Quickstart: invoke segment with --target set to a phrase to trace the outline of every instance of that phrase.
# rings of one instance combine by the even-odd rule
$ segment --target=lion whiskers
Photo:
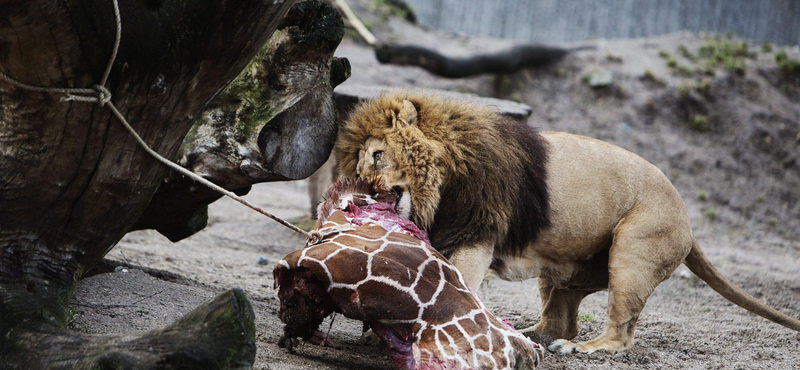
[[[398,197],[397,202],[395,206],[395,210],[398,216],[407,219],[411,219],[412,205],[412,197],[410,193],[405,186],[396,186],[392,189],[397,193]]]

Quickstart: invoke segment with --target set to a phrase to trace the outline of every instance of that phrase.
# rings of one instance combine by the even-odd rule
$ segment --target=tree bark
[[[60,101],[59,94],[28,91],[0,80],[0,284],[0,368],[188,368],[178,364],[201,360],[205,368],[248,368],[254,359],[253,319],[249,302],[241,292],[228,292],[172,326],[136,336],[114,337],[76,334],[66,330],[67,306],[73,288],[84,272],[98,262],[138,220],[168,171],[144,151],[108,109],[96,104]],[[169,158],[174,157],[201,110],[228,82],[233,80],[274,31],[293,2],[204,0],[194,1],[121,1],[122,37],[119,52],[106,86],[113,96],[111,100],[151,148]],[[52,87],[90,87],[100,81],[114,43],[115,27],[112,0],[7,0],[0,3],[0,72],[29,85]]]
[[[280,180],[293,180],[307,177],[323,164],[332,150],[337,129],[332,89],[349,77],[350,68],[348,60],[332,57],[344,34],[344,24],[337,11],[323,2],[300,3],[289,12],[271,38],[239,76],[214,99],[195,122],[176,155],[179,164],[222,187],[242,195],[248,192],[252,184]],[[153,228],[175,242],[204,228],[207,220],[207,205],[219,198],[220,194],[172,170],[160,186],[148,208],[136,224],[135,229]]]

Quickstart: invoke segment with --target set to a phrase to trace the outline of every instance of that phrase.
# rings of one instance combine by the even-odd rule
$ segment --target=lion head
[[[407,213],[402,207],[411,207],[410,220],[430,233],[432,245],[446,255],[462,245],[481,243],[508,246],[513,251],[519,251],[541,226],[547,224],[546,179],[544,168],[545,146],[541,137],[525,124],[500,115],[494,107],[478,105],[474,102],[442,98],[431,93],[407,92],[400,91],[384,94],[355,108],[340,128],[336,146],[336,154],[340,176],[347,178],[381,176],[387,186],[400,196],[398,214]]]
[[[403,215],[410,215],[409,219],[426,230],[432,223],[439,200],[440,188],[443,181],[440,165],[443,149],[440,143],[430,138],[419,126],[419,98],[405,96],[401,93],[385,94],[369,104],[364,104],[356,108],[341,129],[336,148],[336,155],[341,176],[348,178],[368,178],[381,177],[384,184],[398,194],[397,213]]]

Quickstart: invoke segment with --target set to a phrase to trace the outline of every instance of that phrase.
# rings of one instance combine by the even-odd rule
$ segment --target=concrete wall
[[[624,38],[650,36],[686,30],[716,33],[731,33],[758,42],[771,42],[778,45],[800,45],[800,0],[405,0],[413,8],[421,24],[431,27],[473,35],[516,39],[537,42],[554,42],[601,38]]]

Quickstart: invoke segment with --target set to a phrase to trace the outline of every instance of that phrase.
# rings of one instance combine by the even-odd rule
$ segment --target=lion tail
[[[796,319],[778,311],[762,302],[734,284],[720,273],[712,264],[701,250],[696,240],[689,254],[684,261],[687,267],[696,275],[704,281],[712,288],[726,299],[752,312],[776,323],[796,331],[800,331],[800,320]]]

